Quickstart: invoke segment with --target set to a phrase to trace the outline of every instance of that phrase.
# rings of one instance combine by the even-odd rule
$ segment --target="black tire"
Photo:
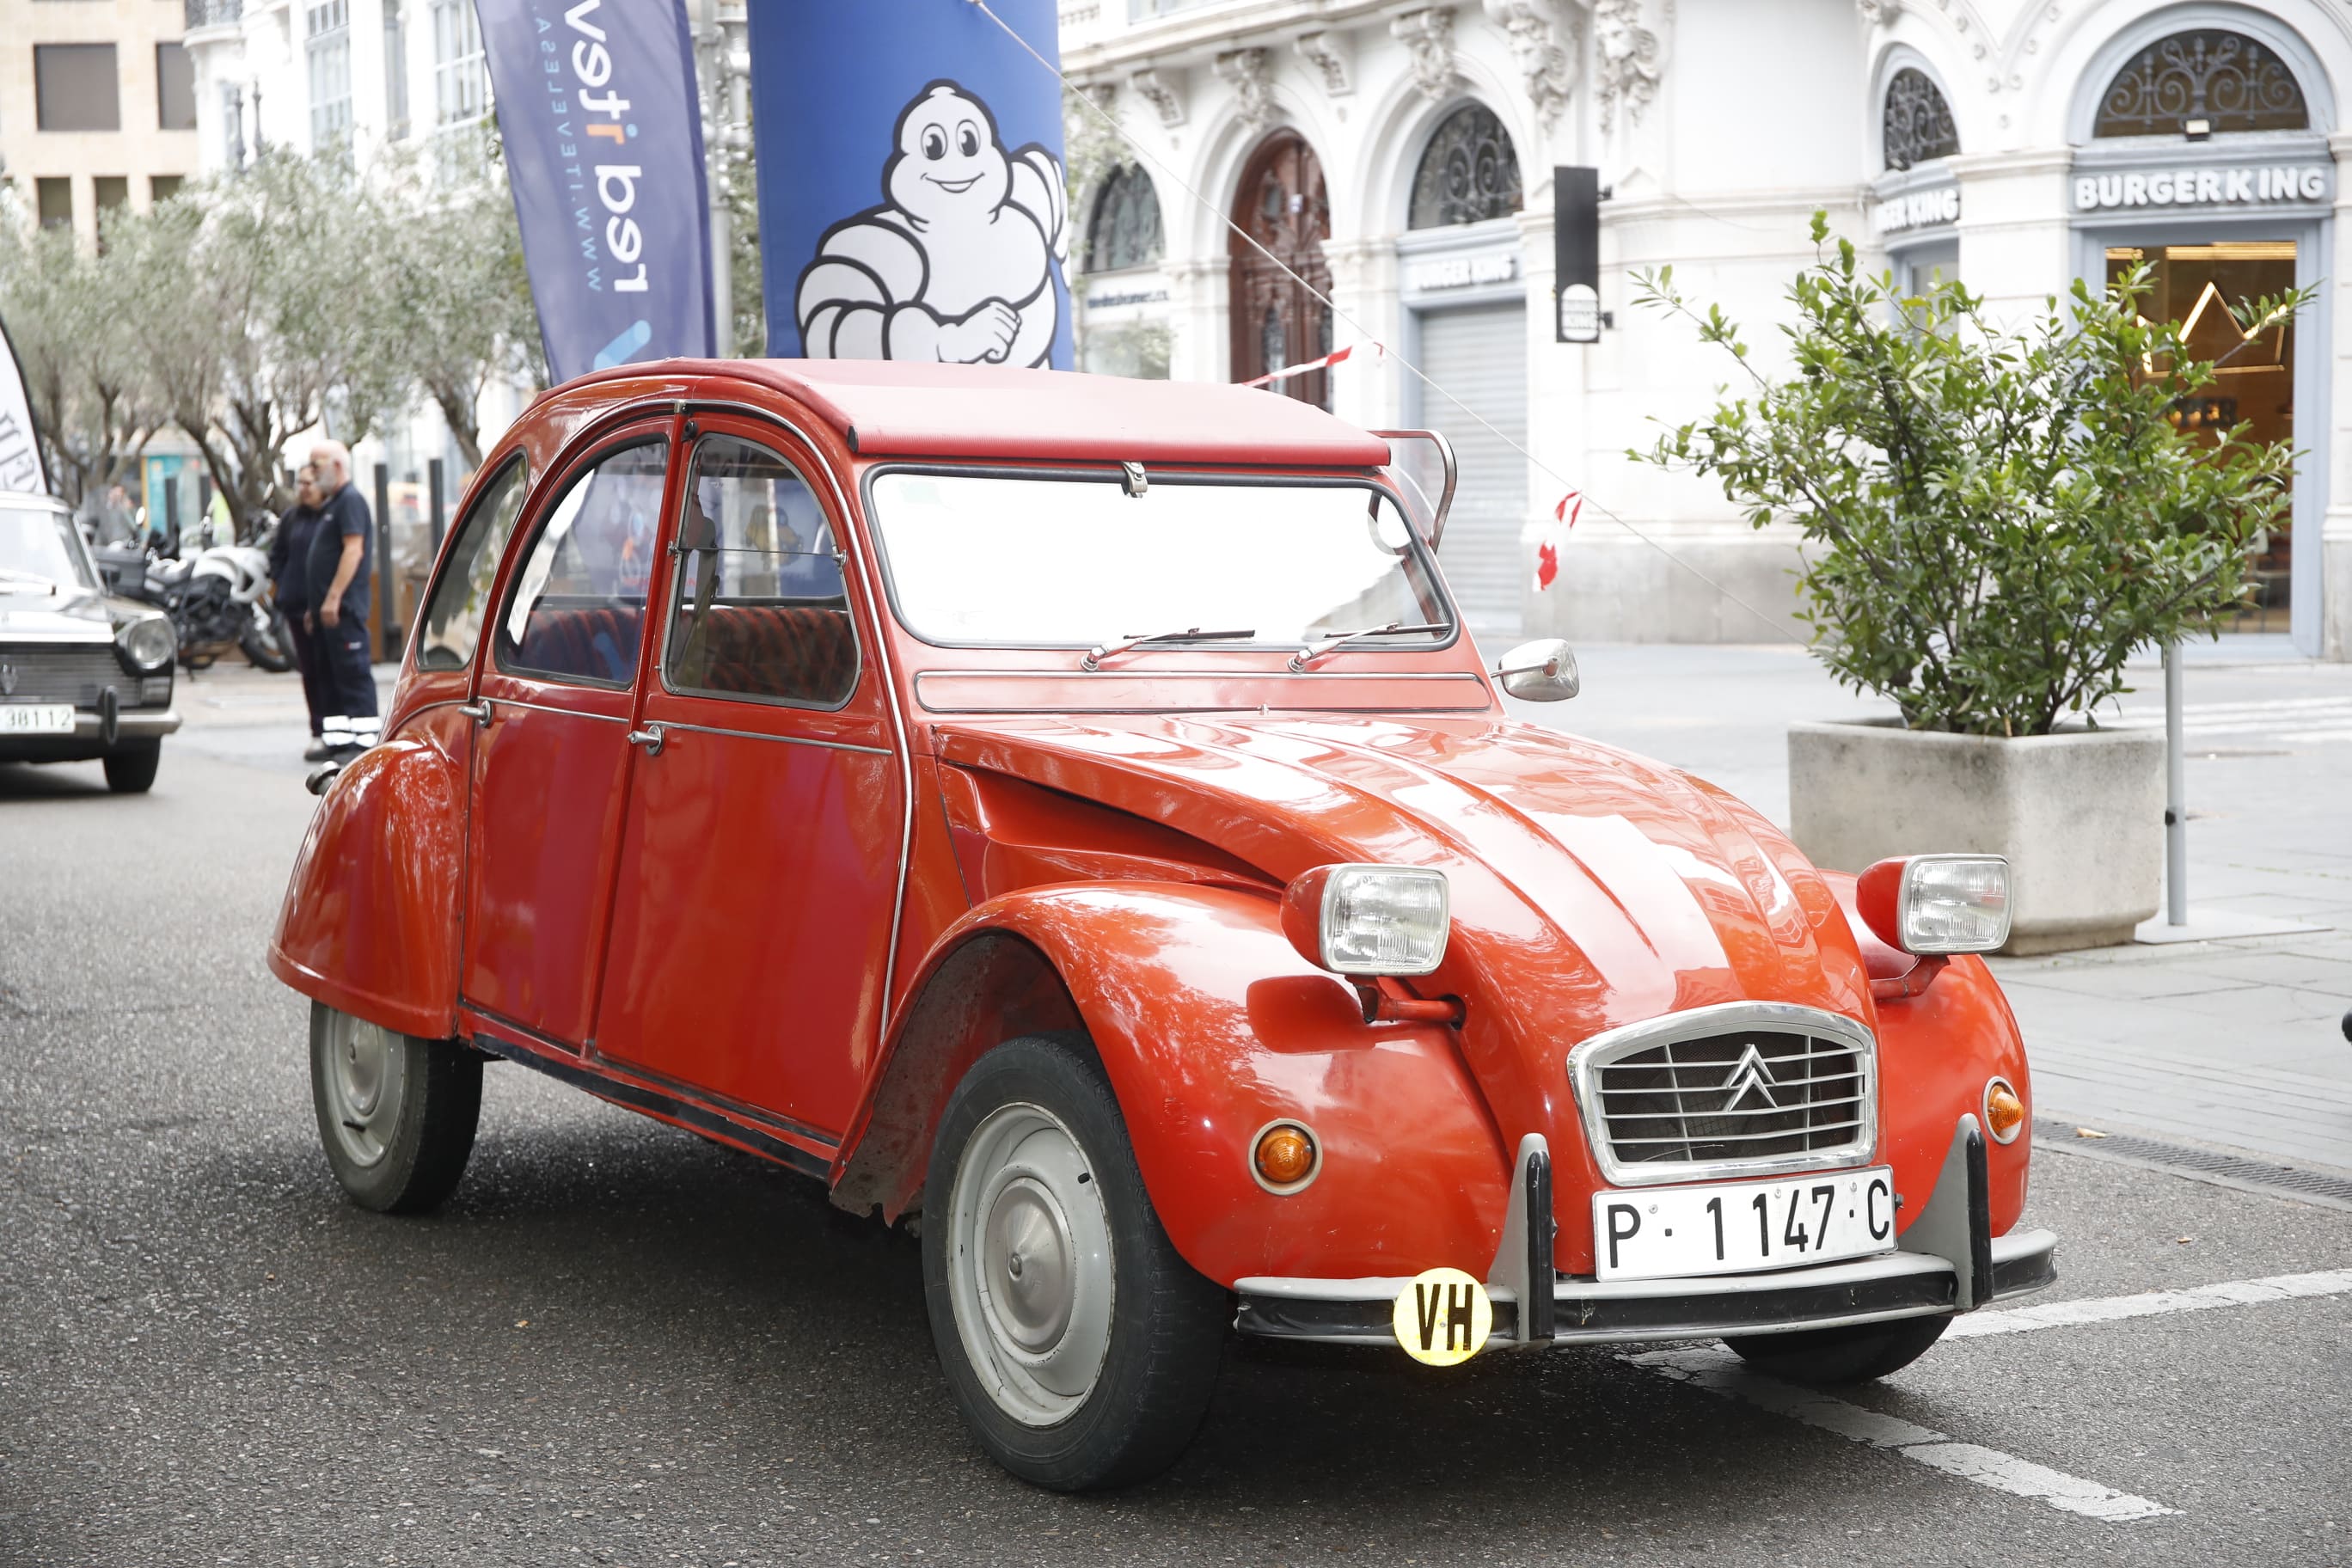
[[[417,1214],[434,1209],[454,1191],[467,1163],[478,1123],[483,1059],[458,1042],[426,1040],[384,1030],[314,1001],[310,1026],[312,1096],[322,1147],[337,1180],[359,1206],[383,1213]],[[354,1092],[353,1078],[372,1078],[376,1092],[373,1097]],[[363,1052],[375,1063],[371,1074],[356,1073],[356,1063]],[[345,1068],[338,1070],[338,1052],[350,1053]]]
[[[1941,1314],[1864,1325],[1788,1333],[1727,1338],[1724,1342],[1757,1370],[1793,1383],[1820,1385],[1851,1384],[1885,1377],[1916,1361],[1938,1341],[1952,1319]]]
[[[109,790],[120,794],[141,794],[150,790],[157,775],[160,763],[161,740],[122,742],[104,756],[102,763]]]
[[[922,1246],[927,1304],[939,1356],[966,1421],[991,1456],[1013,1475],[1062,1492],[1112,1488],[1147,1479],[1171,1465],[1189,1444],[1208,1410],[1232,1310],[1228,1292],[1187,1265],[1170,1243],[1144,1188],[1112,1089],[1083,1037],[1031,1037],[1006,1042],[978,1060],[950,1097],[931,1152],[924,1194]],[[1066,1133],[1085,1168],[1076,1180],[1093,1184],[1108,1242],[1108,1334],[1097,1370],[1066,1411],[1045,1422],[1014,1414],[1020,1394],[998,1395],[974,1357],[1001,1368],[1004,1338],[988,1339],[1003,1311],[991,1306],[979,1322],[961,1320],[950,1270],[964,1253],[957,1218],[957,1179],[968,1162],[983,1166],[988,1156],[973,1150],[974,1133],[1038,1111]],[[999,1286],[1009,1300],[1019,1289],[1022,1253],[1014,1248]],[[1075,1318],[1059,1331],[1066,1340],[1079,1331]],[[1074,1216],[1057,1233],[1067,1237],[1083,1216]]]
[[[268,629],[249,625],[239,637],[239,647],[251,664],[269,673],[286,673],[295,668],[290,632],[283,614],[272,607]]]

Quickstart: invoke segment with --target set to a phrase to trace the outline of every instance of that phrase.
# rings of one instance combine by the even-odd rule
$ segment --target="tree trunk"
[[[441,412],[468,471],[478,469],[482,461],[477,411],[478,384],[468,388],[441,378],[428,378],[428,390]]]

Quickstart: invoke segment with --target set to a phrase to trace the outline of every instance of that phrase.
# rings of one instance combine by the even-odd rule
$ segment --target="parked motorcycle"
[[[101,547],[96,553],[114,592],[155,605],[169,614],[179,635],[180,663],[190,670],[205,669],[233,649],[240,650],[257,667],[277,674],[294,668],[291,637],[284,615],[276,605],[267,553],[277,524],[268,521],[245,543],[206,544],[192,556],[174,558],[129,545]],[[200,533],[209,538],[209,524]]]

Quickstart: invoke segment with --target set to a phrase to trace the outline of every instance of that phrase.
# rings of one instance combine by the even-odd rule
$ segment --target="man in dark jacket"
[[[366,503],[352,483],[349,450],[338,441],[317,442],[310,453],[320,498],[318,520],[309,546],[306,590],[326,701],[321,734],[331,758],[348,762],[379,739],[381,727],[372,667],[369,628],[372,521]]]
[[[320,516],[316,468],[307,465],[298,472],[296,504],[282,514],[268,554],[275,602],[288,626],[308,710],[311,741],[304,754],[307,761],[321,760],[328,752],[321,734],[328,700],[318,661],[315,634],[309,622],[309,552]]]

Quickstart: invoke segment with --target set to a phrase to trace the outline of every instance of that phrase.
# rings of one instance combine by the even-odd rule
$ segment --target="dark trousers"
[[[377,697],[371,667],[369,627],[364,618],[351,614],[347,608],[335,626],[315,622],[312,635],[317,648],[323,715],[358,717],[378,714]]]
[[[288,623],[296,665],[301,679],[311,735],[320,735],[324,715],[330,711],[327,690],[320,666],[320,650],[317,634],[305,629],[302,624],[304,611],[289,613]]]

